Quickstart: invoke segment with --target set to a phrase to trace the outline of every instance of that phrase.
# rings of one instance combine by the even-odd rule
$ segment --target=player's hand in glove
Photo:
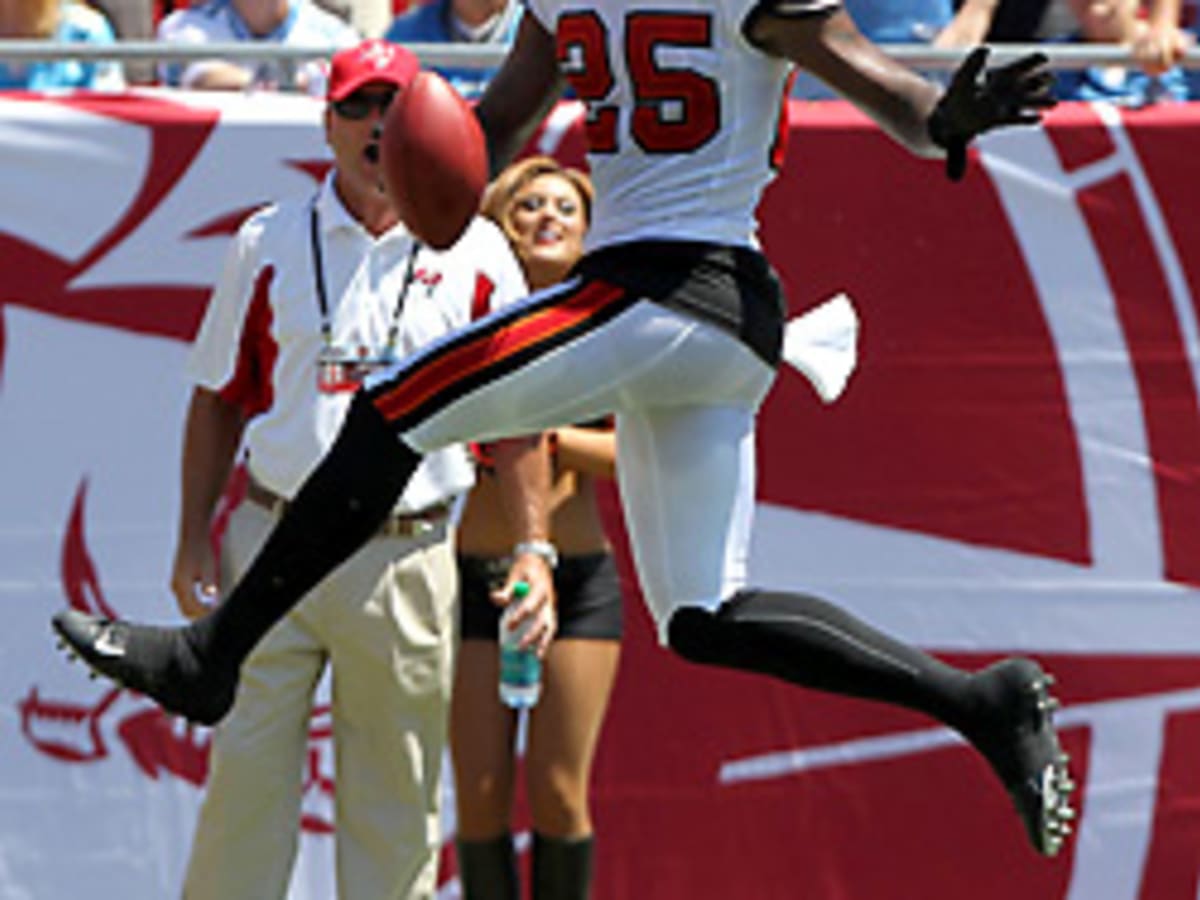
[[[1055,77],[1046,67],[1048,59],[1043,53],[1034,53],[987,71],[983,71],[989,52],[988,47],[976,47],[955,72],[948,87],[936,105],[928,120],[929,134],[933,142],[947,150],[946,173],[951,180],[959,181],[965,172],[967,144],[977,135],[1001,126],[1039,123],[1042,110],[1055,106],[1055,101],[1050,92]]]

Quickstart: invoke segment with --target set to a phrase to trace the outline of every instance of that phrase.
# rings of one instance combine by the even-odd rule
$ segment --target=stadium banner
[[[685,664],[657,647],[645,611],[631,601],[621,671],[596,762],[593,811],[598,833],[597,900],[726,898],[842,900],[1195,900],[1200,890],[1200,207],[1193,166],[1200,155],[1200,104],[1130,110],[1066,104],[1046,124],[987,137],[963,183],[950,185],[937,162],[911,158],[845,104],[792,103],[785,168],[761,206],[763,245],[785,281],[793,315],[845,292],[860,316],[859,365],[841,399],[826,406],[800,374],[784,368],[762,415],[753,582],[818,593],[953,662],[978,668],[1009,652],[1035,655],[1058,675],[1063,736],[1079,781],[1077,837],[1054,862],[1036,858],[991,773],[954,735],[917,715]],[[148,90],[116,95],[0,95],[0,612],[0,896],[17,900],[80,896],[148,900],[177,896],[205,776],[210,732],[165,715],[143,698],[86,677],[55,650],[48,618],[65,605],[161,622],[177,620],[167,585],[177,516],[180,438],[188,392],[182,365],[230,234],[253,207],[312,187],[329,166],[317,101],[280,95],[205,95]],[[334,893],[332,725],[324,697],[313,716],[293,900],[328,900]],[[578,108],[564,103],[533,144],[575,162],[583,149]],[[459,897],[449,808],[440,897]],[[529,847],[527,809],[519,805],[518,847]]]

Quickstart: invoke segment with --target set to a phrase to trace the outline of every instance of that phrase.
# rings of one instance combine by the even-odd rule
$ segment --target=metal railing
[[[338,47],[317,45],[293,46],[267,42],[240,42],[182,46],[155,41],[120,41],[105,45],[25,40],[0,40],[0,60],[8,62],[54,61],[63,60],[138,62],[187,62],[216,59],[244,62],[272,62],[280,66],[284,73],[293,75],[300,63],[330,57]],[[993,44],[991,62],[1000,64],[1034,51],[1045,52],[1055,70],[1076,70],[1094,66],[1136,66],[1129,49],[1121,45],[1033,43],[1029,44]],[[432,43],[415,43],[407,45],[427,67],[490,68],[499,65],[506,52],[506,47]],[[938,49],[925,44],[888,44],[884,49],[890,55],[916,68],[929,71],[953,69],[965,55],[965,49]],[[1200,48],[1193,47],[1186,53],[1181,64],[1183,68],[1200,70]]]
[[[329,58],[339,47],[325,45],[286,45],[270,42],[251,41],[189,45],[170,44],[157,41],[118,41],[111,44],[92,44],[26,40],[0,40],[0,60],[15,62],[71,60],[95,61],[99,60],[169,62],[187,62],[216,59],[244,62],[273,62],[296,65],[314,59]],[[487,68],[497,66],[506,53],[506,47],[458,44],[421,43],[406,45],[428,66],[449,66],[469,68]]]

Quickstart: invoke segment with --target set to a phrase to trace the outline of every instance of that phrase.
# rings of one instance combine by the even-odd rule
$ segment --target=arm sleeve
[[[496,225],[487,221],[487,245],[485,273],[494,284],[490,308],[498,309],[528,295],[530,290],[521,267],[508,240]]]
[[[242,336],[263,265],[259,255],[259,239],[267,210],[254,215],[241,226],[232,241],[226,254],[220,275],[211,294],[201,326],[191,349],[186,368],[187,375],[197,385],[218,392],[227,386],[236,373]]]

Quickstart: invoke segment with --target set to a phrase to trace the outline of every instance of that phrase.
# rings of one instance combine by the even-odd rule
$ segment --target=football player
[[[858,31],[837,0],[531,0],[512,51],[477,107],[495,169],[516,153],[568,83],[587,108],[586,130],[597,201],[587,252],[572,279],[482,321],[369,381],[356,400],[335,446],[304,486],[254,565],[220,608],[184,629],[159,629],[66,613],[55,620],[61,635],[97,670],[192,718],[219,719],[236,682],[239,663],[259,636],[376,527],[424,453],[451,442],[529,433],[616,413],[621,501],[644,594],[662,643],[688,660],[766,674],[802,686],[891,703],[923,712],[957,730],[983,755],[1013,799],[1033,847],[1045,856],[1058,853],[1069,830],[1071,778],[1051,719],[1050,677],[1031,659],[1007,659],[978,672],[961,671],[875,630],[822,598],[749,586],[745,567],[755,494],[754,426],[779,361],[784,309],[781,287],[755,238],[755,208],[780,159],[788,78],[797,64],[826,82],[915,154],[943,159],[950,179],[962,178],[971,139],[995,127],[1036,123],[1052,101],[1045,57],[1034,55],[988,71],[985,47],[969,53],[944,90],[888,57]],[[521,602],[518,618],[542,616],[555,550],[537,540],[519,545],[533,589]],[[528,639],[544,647],[551,625]]]

